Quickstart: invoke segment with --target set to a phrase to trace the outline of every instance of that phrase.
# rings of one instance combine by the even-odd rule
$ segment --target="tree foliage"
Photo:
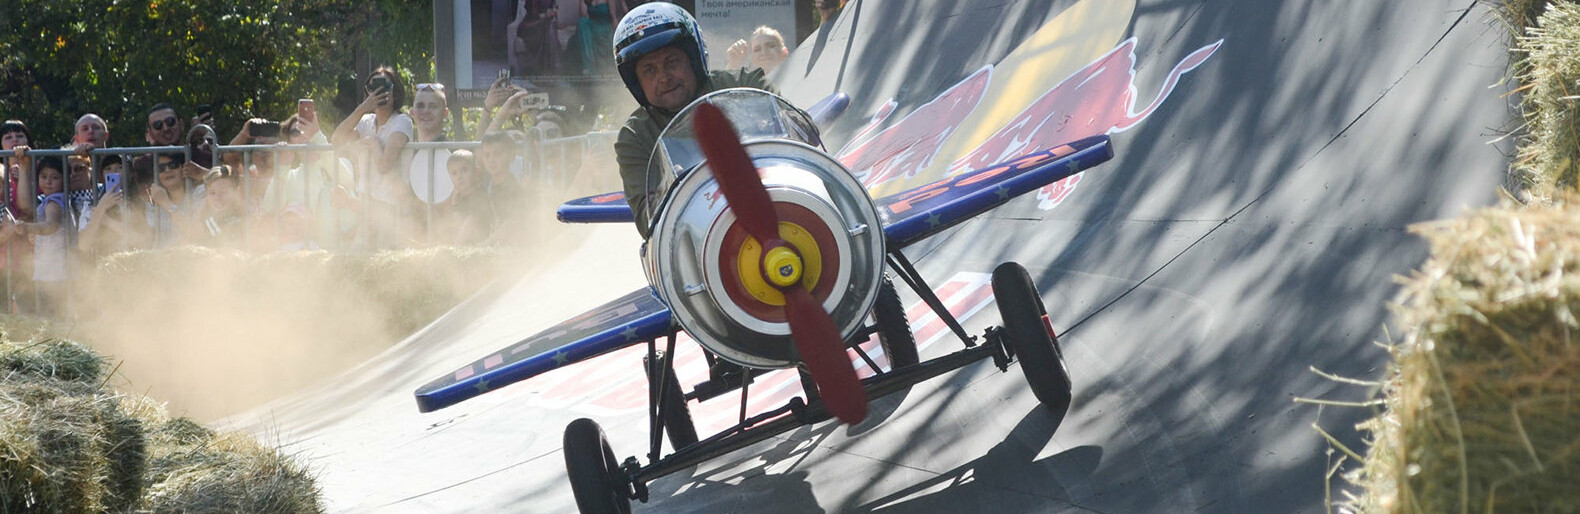
[[[84,113],[97,113],[109,122],[114,146],[143,145],[146,109],[160,102],[173,104],[182,115],[189,118],[198,104],[220,104],[214,116],[224,138],[250,117],[283,118],[293,113],[297,98],[315,98],[327,122],[336,119],[335,98],[341,81],[365,75],[374,66],[387,63],[405,72],[408,80],[426,80],[432,76],[432,0],[250,0],[11,0],[0,22],[0,117],[27,122],[39,148],[70,142],[74,120]]]

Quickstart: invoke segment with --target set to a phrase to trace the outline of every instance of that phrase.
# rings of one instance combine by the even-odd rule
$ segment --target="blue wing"
[[[671,313],[650,288],[643,288],[532,336],[426,384],[415,392],[419,412],[429,412],[447,407],[498,388],[533,377],[569,364],[588,359],[638,343],[669,334],[671,329]]]
[[[1113,156],[1109,136],[1099,135],[1030,154],[993,166],[960,174],[877,200],[880,215],[884,221],[884,231],[891,251],[906,246],[1007,202],[1011,199],[1108,161]]]
[[[603,194],[566,201],[557,210],[557,218],[563,223],[599,223],[634,222],[634,217],[622,191]]]

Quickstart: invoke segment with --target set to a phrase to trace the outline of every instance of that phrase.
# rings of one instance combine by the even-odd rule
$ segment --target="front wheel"
[[[1051,412],[1061,417],[1067,412],[1072,400],[1072,383],[1054,332],[1036,287],[1024,267],[1014,262],[1005,262],[993,271],[992,281],[994,296],[1003,319],[1005,335],[1035,396]]]
[[[919,360],[918,349],[902,304],[896,290],[888,277],[883,277],[872,313],[881,346],[890,363],[890,371],[917,364]]]
[[[619,476],[620,470],[618,462],[601,429],[597,423],[587,418],[580,418],[571,422],[565,431],[563,449],[567,470],[578,509],[583,514],[629,514],[631,510],[629,488]]]

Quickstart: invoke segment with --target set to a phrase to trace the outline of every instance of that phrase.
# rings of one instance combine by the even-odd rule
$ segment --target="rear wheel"
[[[1005,262],[993,271],[992,283],[995,299],[1003,319],[1005,335],[1035,396],[1050,411],[1062,417],[1068,410],[1071,403],[1072,384],[1058,343],[1039,293],[1026,270],[1016,262]]]
[[[586,418],[580,418],[570,423],[565,431],[563,452],[570,481],[579,511],[583,514],[629,514],[631,510],[629,488],[618,476],[620,472],[619,465],[601,429],[596,422]]]
[[[662,385],[664,389],[664,402],[660,409],[660,415],[673,450],[677,450],[696,443],[699,439],[692,417],[689,412],[689,407],[672,366],[665,375],[666,379]],[[656,363],[643,358],[651,386],[653,378],[661,371],[664,353],[658,351]]]
[[[873,312],[873,316],[881,346],[890,363],[891,370],[919,363],[918,350],[901,302],[890,278],[886,277],[881,282]]]

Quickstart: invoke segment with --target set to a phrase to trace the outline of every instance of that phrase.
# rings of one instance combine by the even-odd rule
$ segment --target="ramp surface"
[[[984,362],[874,402],[869,420],[855,427],[820,425],[787,434],[652,484],[653,501],[640,512],[1324,512],[1334,457],[1313,424],[1352,448],[1364,448],[1354,427],[1369,411],[1295,403],[1297,397],[1361,401],[1372,391],[1319,378],[1310,368],[1366,380],[1380,377],[1392,279],[1423,261],[1426,245],[1405,231],[1411,223],[1450,216],[1494,200],[1509,149],[1488,143],[1511,123],[1498,84],[1506,63],[1506,37],[1489,12],[1472,0],[1402,2],[1074,0],[855,2],[797,49],[775,78],[789,98],[806,105],[838,89],[855,98],[849,114],[826,133],[847,162],[860,162],[874,191],[897,191],[982,155],[1010,153],[1016,136],[1059,136],[1094,131],[1113,134],[1115,160],[1031,198],[1023,198],[918,246],[908,253],[974,334],[999,320],[985,285],[992,266],[1011,259],[1030,268],[1061,336],[1075,385],[1074,406],[1060,423],[1040,410],[1017,368],[1005,374]],[[324,492],[334,512],[574,512],[560,448],[563,426],[579,416],[599,420],[620,456],[645,453],[647,433],[639,356],[620,352],[437,412],[418,415],[410,392],[429,379],[642,284],[630,226],[582,227],[587,238],[564,258],[486,292],[378,358],[317,388],[228,420],[305,456],[321,473]],[[934,317],[912,317],[924,359],[959,348]],[[692,407],[704,429],[727,424],[736,405],[718,399]],[[681,378],[705,373],[692,350],[682,347]],[[999,133],[1016,122],[1035,124],[1031,133]]]

